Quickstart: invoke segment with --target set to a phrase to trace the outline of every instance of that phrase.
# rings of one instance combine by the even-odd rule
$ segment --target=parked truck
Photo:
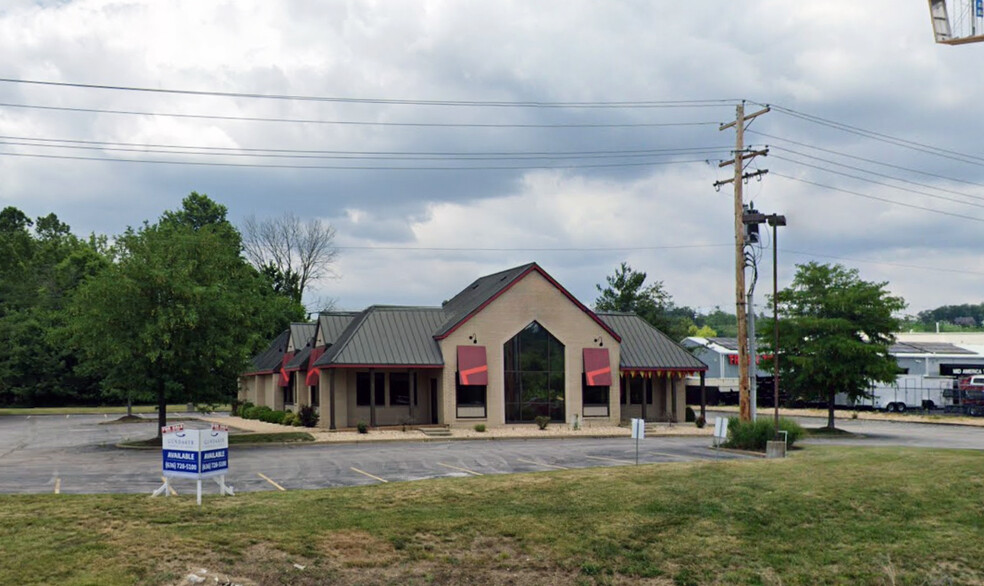
[[[945,410],[950,413],[956,413],[974,416],[984,415],[984,375],[974,375],[956,379],[944,395],[946,400]]]

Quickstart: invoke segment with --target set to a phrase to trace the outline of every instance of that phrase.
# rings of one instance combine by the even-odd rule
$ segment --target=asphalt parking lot
[[[443,477],[461,477],[584,468],[635,465],[636,441],[629,439],[566,438],[560,439],[399,442],[347,444],[232,446],[230,450],[230,472],[225,480],[238,492],[324,488],[400,482]],[[112,417],[100,415],[74,415],[70,416],[0,417],[0,493],[150,493],[161,485],[161,451],[121,449],[114,446],[121,440],[153,437],[156,421],[132,424],[106,424]],[[709,437],[653,437],[639,442],[639,464],[748,458],[739,454],[711,450]],[[195,491],[194,480],[174,479],[171,483],[178,493]],[[186,428],[207,427],[203,422],[185,421]],[[203,486],[206,492],[218,491],[208,480]]]

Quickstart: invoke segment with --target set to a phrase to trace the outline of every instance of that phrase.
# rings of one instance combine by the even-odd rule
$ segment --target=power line
[[[153,88],[130,86],[76,83],[8,78],[0,78],[0,83],[24,84],[44,86],[160,94],[169,94],[275,100],[396,105],[460,107],[548,108],[663,108],[686,107],[717,107],[731,105],[739,100],[733,99],[637,101],[592,101],[578,102],[524,101],[456,100],[432,100],[298,95],[175,89]]]
[[[756,131],[746,130],[746,132],[795,145],[839,156],[886,167],[931,177],[965,184],[980,187],[984,187],[984,183],[975,182],[950,176],[938,174],[867,158],[849,154],[839,150],[828,149],[805,143]],[[782,147],[774,147],[786,149]]]
[[[978,203],[963,201],[948,197],[921,191],[893,185],[852,174],[834,170],[778,155],[773,155],[774,158],[794,163],[802,166],[837,175],[866,182],[885,187],[954,203],[976,207],[984,208],[984,203]],[[974,198],[975,196],[966,195],[958,192],[959,195]],[[837,165],[835,162],[818,159],[822,161]],[[891,177],[889,178],[899,181],[908,182],[904,180]],[[862,169],[857,169],[865,172],[869,172]],[[935,188],[932,186],[925,186],[931,188]],[[854,169],[858,168],[848,167]]]
[[[475,128],[557,129],[568,128],[572,129],[585,128],[640,128],[706,126],[718,126],[718,121],[695,121],[664,123],[557,123],[553,124],[543,123],[538,124],[526,123],[462,123],[440,122],[393,122],[371,121],[335,120],[294,118],[217,115],[107,109],[20,104],[10,103],[0,103],[0,107],[103,114],[170,117],[177,118],[257,122],[339,125],[392,127]]]
[[[962,219],[971,221],[984,222],[984,218],[976,217],[929,208],[906,203],[840,188],[786,175],[774,171],[769,174],[785,179],[815,186],[864,198],[909,208]]]
[[[189,161],[175,161],[155,159],[132,159],[101,157],[89,157],[32,153],[0,152],[0,156],[39,158],[48,159],[171,165],[178,165],[212,167],[259,168],[327,170],[365,170],[388,171],[478,171],[576,169],[591,168],[639,167],[697,163],[707,163],[706,159],[617,163],[603,163],[556,165],[470,166],[381,166],[327,165],[304,165],[253,163],[236,163]]]
[[[623,251],[641,251],[730,247],[730,243],[718,244],[687,245],[657,246],[591,247],[516,247],[511,248],[493,247],[419,247],[397,246],[338,246],[337,249],[342,250],[373,251],[412,251],[435,252],[600,252]]]
[[[938,147],[872,131],[808,114],[780,106],[770,106],[777,111],[792,117],[823,126],[905,148],[977,166],[984,166],[984,158]]]
[[[41,138],[0,135],[0,144],[52,148],[66,148],[107,151],[223,156],[278,157],[302,158],[306,155],[320,155],[312,158],[350,158],[432,160],[443,158],[464,160],[537,159],[578,159],[657,156],[715,153],[726,151],[728,146],[685,147],[676,149],[633,149],[609,151],[495,151],[477,152],[433,151],[365,151],[228,147],[101,141],[53,138]]]
[[[779,250],[784,254],[791,254],[810,257],[830,258],[830,259],[846,261],[887,266],[899,268],[913,269],[923,271],[931,271],[963,274],[984,275],[984,272],[968,270],[963,268],[957,269],[951,269],[935,266],[914,265],[852,258],[826,254],[784,249]]]

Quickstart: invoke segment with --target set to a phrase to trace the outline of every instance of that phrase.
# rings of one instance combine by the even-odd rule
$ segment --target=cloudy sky
[[[612,1],[270,1],[3,0],[0,11],[0,206],[15,205],[33,218],[53,211],[79,234],[115,234],[173,208],[191,191],[203,192],[229,207],[233,222],[291,212],[333,223],[341,252],[334,279],[320,283],[312,298],[331,297],[339,308],[356,309],[372,303],[437,305],[481,275],[535,260],[588,305],[596,298],[595,287],[623,260],[664,284],[677,303],[705,310],[734,308],[733,198],[730,186],[713,188],[732,171],[718,167],[734,147],[735,131],[718,131],[744,99],[750,112],[772,104],[774,110],[751,123],[745,142],[771,151],[748,165],[770,173],[746,185],[746,196],[763,212],[788,216],[779,236],[779,286],[789,284],[796,262],[841,262],[907,299],[911,313],[940,305],[984,302],[984,169],[982,100],[984,93],[984,44],[935,45],[926,1]],[[760,291],[771,289],[771,241],[763,238]],[[167,91],[133,91],[78,86],[82,84]]]

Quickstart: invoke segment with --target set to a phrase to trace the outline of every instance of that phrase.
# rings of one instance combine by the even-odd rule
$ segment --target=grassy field
[[[246,584],[835,584],[979,584],[984,582],[984,454],[974,451],[808,447],[783,460],[687,463],[437,480],[315,491],[249,493],[232,497],[207,496],[203,508],[195,507],[194,497],[32,495],[0,496],[0,582],[12,584],[176,584],[198,567],[222,572]]]
[[[0,407],[0,416],[11,415],[23,416],[28,415],[37,416],[44,415],[87,414],[123,414],[127,413],[127,406],[118,406],[78,407],[40,407],[34,408]],[[134,405],[131,412],[144,414],[157,412],[157,405]],[[167,412],[176,414],[187,413],[187,405],[167,405]],[[215,411],[229,411],[229,405],[216,406]]]

